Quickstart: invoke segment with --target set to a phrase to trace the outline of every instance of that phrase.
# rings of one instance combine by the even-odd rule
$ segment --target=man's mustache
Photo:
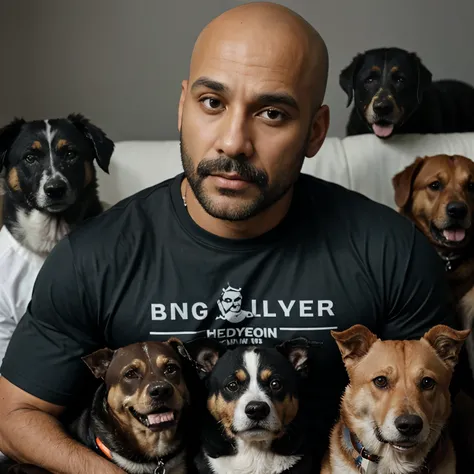
[[[224,156],[222,156],[215,159],[203,159],[198,165],[196,169],[196,174],[203,178],[213,174],[224,173],[235,173],[245,180],[256,184],[260,187],[265,187],[268,183],[268,177],[265,172],[256,168],[245,160],[237,158],[231,158]]]

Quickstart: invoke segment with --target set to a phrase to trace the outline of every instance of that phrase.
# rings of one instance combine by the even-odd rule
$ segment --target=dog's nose
[[[412,436],[416,435],[420,433],[423,427],[423,420],[417,415],[401,415],[395,419],[395,425],[398,431],[402,434],[406,436]]]
[[[379,101],[376,101],[373,106],[373,109],[376,114],[380,116],[388,115],[389,114],[393,111],[394,107],[393,102],[389,100],[383,100]]]
[[[148,392],[150,397],[163,401],[168,400],[173,394],[173,388],[170,384],[166,383],[156,383],[154,384],[150,384],[148,388]]]
[[[44,186],[44,191],[47,196],[53,199],[58,199],[62,198],[66,194],[67,188],[67,183],[63,179],[57,178],[52,178],[46,182]]]
[[[446,209],[448,216],[459,219],[466,217],[468,210],[467,205],[463,202],[458,201],[454,201],[447,204]]]
[[[266,402],[258,401],[252,401],[247,404],[245,408],[245,412],[248,418],[255,421],[260,421],[266,418],[270,412],[270,407]]]

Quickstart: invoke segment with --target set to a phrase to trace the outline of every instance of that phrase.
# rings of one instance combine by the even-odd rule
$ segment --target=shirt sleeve
[[[385,284],[382,291],[388,294],[387,307],[383,320],[379,325],[379,334],[382,339],[419,339],[430,329],[437,324],[444,324],[456,329],[462,329],[455,315],[455,302],[450,289],[443,262],[425,236],[413,226],[408,242],[394,231],[392,250],[388,250],[389,244],[385,247],[384,276]],[[468,363],[465,346],[460,354],[459,361],[455,369],[452,381],[452,391],[453,395],[461,389],[474,398],[474,383]]]
[[[36,279],[31,300],[24,315],[14,332],[4,358],[1,370],[2,376],[23,390],[50,403],[66,406],[81,393],[87,378],[92,377],[81,357],[101,348],[101,339],[97,319],[92,311],[80,277],[77,272],[69,239],[65,237],[57,244],[44,263]]]
[[[395,244],[392,250],[387,249],[387,254],[394,256],[390,261],[387,257],[384,262],[384,291],[388,295],[386,312],[381,330],[381,337],[385,339],[412,339],[422,337],[426,331],[438,324],[445,324],[455,328],[454,309],[449,286],[442,261],[424,235],[413,226],[409,229],[401,225],[402,230],[408,229],[407,238],[397,238],[395,229],[392,239]]]
[[[0,365],[4,356],[12,335],[14,331],[17,324],[13,316],[13,307],[12,303],[5,293],[2,287],[0,285]]]

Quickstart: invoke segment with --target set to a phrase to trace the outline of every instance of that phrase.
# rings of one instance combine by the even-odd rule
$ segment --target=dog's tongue
[[[387,125],[383,125],[373,124],[373,130],[375,134],[379,137],[386,137],[390,135],[392,133],[393,129],[393,125],[391,124]]]
[[[447,229],[443,231],[443,235],[446,240],[451,241],[458,242],[463,240],[465,236],[465,231],[464,229],[460,229],[448,230]]]
[[[153,414],[148,415],[148,421],[149,425],[155,425],[171,421],[174,419],[174,414],[172,411],[168,412]]]

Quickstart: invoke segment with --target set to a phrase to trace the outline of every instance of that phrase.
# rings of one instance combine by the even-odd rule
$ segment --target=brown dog
[[[429,240],[445,263],[447,275],[452,291],[462,327],[472,329],[474,318],[474,228],[473,224],[474,202],[474,162],[463,156],[436,155],[422,158],[418,157],[412,164],[393,177],[392,182],[395,193],[395,201],[400,213],[413,221]],[[474,372],[474,333],[465,341],[471,367]]]
[[[191,401],[185,375],[187,361],[191,360],[181,341],[172,337],[166,342],[150,342],[133,344],[114,351],[106,348],[96,351],[83,359],[96,377],[104,381],[98,388],[91,404],[68,429],[74,438],[109,459],[130,474],[183,474],[187,473],[187,438],[189,434],[189,428],[186,424]],[[9,473],[20,474],[34,474],[42,472],[31,465],[19,464],[9,469]]]
[[[330,447],[323,464],[321,474],[348,474],[352,473],[405,474],[412,473],[455,474],[455,455],[446,427],[451,411],[449,386],[462,344],[470,330],[457,331],[443,325],[435,326],[419,340],[401,341],[381,341],[363,325],[356,325],[344,331],[331,333],[339,347],[350,381],[342,398],[340,419],[331,432]]]

